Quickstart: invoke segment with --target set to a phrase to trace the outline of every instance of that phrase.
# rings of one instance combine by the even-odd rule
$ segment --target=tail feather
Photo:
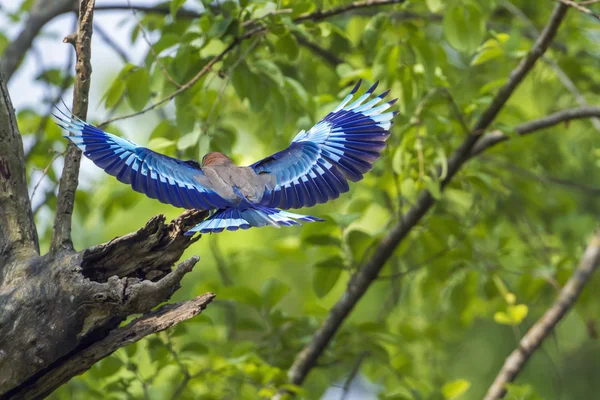
[[[319,218],[305,215],[297,214],[281,210],[253,204],[252,207],[243,209],[231,208],[217,210],[212,216],[207,219],[186,232],[186,235],[192,235],[198,232],[203,234],[208,233],[218,233],[225,230],[234,231],[241,229],[248,229],[251,227],[260,227],[269,225],[274,227],[300,225],[299,221],[308,222],[325,221]]]

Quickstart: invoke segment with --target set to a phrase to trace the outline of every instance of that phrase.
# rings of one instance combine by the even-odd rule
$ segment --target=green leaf
[[[347,241],[352,253],[353,259],[356,261],[360,260],[363,257],[365,252],[369,247],[373,239],[370,235],[363,231],[359,230],[351,230],[347,235]]]
[[[210,29],[207,35],[210,37],[220,38],[226,33],[234,21],[234,18],[230,16],[225,18],[220,18],[217,23],[214,23]]]
[[[261,290],[261,295],[263,304],[269,309],[273,307],[290,291],[290,287],[286,284],[274,278],[270,278],[263,283]]]
[[[470,54],[478,48],[485,35],[485,22],[484,17],[478,5],[470,3],[457,3],[446,11],[443,22],[444,32],[446,38],[450,45],[456,49]]]
[[[328,294],[335,285],[341,275],[343,264],[342,260],[338,257],[334,257],[317,264],[315,270],[313,277],[313,288],[317,296],[321,298]]]
[[[502,33],[493,38],[486,40],[484,44],[480,46],[477,53],[470,63],[474,66],[482,64],[488,61],[504,56],[504,45],[509,39],[509,35]]]
[[[284,87],[284,78],[282,73],[280,69],[276,64],[271,61],[267,60],[260,60],[254,63],[254,68],[260,73],[267,78],[271,80],[279,87]]]
[[[199,139],[202,132],[198,129],[198,130],[193,131],[181,137],[177,142],[177,149],[181,150],[185,150],[196,145],[197,144]]]
[[[442,196],[441,188],[439,180],[435,180],[428,176],[425,176],[423,180],[427,189],[434,198],[434,199],[439,200]]]
[[[174,147],[176,142],[172,140],[166,138],[156,137],[158,138],[153,138],[147,143],[147,147],[155,151],[160,151],[172,147]]]
[[[440,11],[444,8],[444,1],[442,0],[426,0],[426,2],[427,6],[432,13],[436,13]]]
[[[95,375],[96,375],[102,378],[114,375],[123,367],[123,362],[115,355],[105,358],[99,365],[99,368],[95,371]]]
[[[196,341],[195,341],[184,346],[181,350],[182,353],[191,353],[195,355],[201,355],[206,354],[209,352],[209,348],[205,345]]]
[[[125,82],[119,77],[117,77],[105,93],[103,97],[105,100],[105,104],[106,108],[111,108],[115,107],[124,94],[126,87]]]
[[[220,289],[219,294],[219,299],[232,300],[248,305],[256,307],[260,307],[262,303],[261,297],[253,290],[248,287],[242,286],[229,286]]]
[[[181,134],[179,130],[176,126],[172,124],[172,122],[167,120],[163,120],[156,126],[150,135],[150,138],[166,138],[170,139],[175,140],[181,136]]]
[[[470,389],[471,383],[467,380],[463,379],[460,379],[444,384],[442,388],[442,392],[446,400],[450,400],[457,399],[462,395]]]
[[[132,108],[136,111],[141,111],[148,102],[150,95],[150,91],[149,78],[147,70],[143,68],[138,68],[127,77],[126,88],[127,86],[127,99]]]
[[[182,7],[186,0],[171,0],[170,3],[170,13],[173,19],[175,19],[180,8]]]
[[[279,38],[275,46],[275,49],[277,53],[285,55],[289,61],[295,61],[298,57],[299,53],[299,49],[298,44],[296,38],[292,34],[288,33],[280,37]]]
[[[506,311],[499,311],[494,314],[494,319],[497,323],[506,325],[510,325],[515,326],[520,324],[524,320],[528,313],[528,306],[524,304],[519,304],[517,305],[509,305]]]
[[[340,247],[341,243],[339,239],[329,235],[313,235],[305,238],[304,241],[309,244],[321,246],[331,246]]]
[[[329,216],[332,219],[341,227],[346,228],[351,224],[360,218],[363,215],[360,213],[350,213],[346,214],[336,213],[330,213]]]

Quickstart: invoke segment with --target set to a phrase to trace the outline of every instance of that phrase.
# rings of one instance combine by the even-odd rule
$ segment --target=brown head
[[[223,166],[233,164],[233,162],[230,158],[223,154],[219,152],[208,152],[202,159],[202,167],[211,166],[209,167],[219,166]]]

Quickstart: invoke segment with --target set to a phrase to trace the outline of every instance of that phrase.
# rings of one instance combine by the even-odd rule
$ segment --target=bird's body
[[[58,117],[60,126],[72,133],[68,138],[76,145],[98,166],[135,190],[162,202],[189,209],[215,210],[210,217],[191,229],[187,234],[217,232],[269,225],[279,227],[299,224],[296,220],[309,222],[322,220],[315,217],[291,213],[283,210],[293,208],[309,207],[338,197],[349,189],[347,180],[358,181],[370,170],[385,146],[395,112],[383,112],[394,104],[394,100],[379,105],[388,91],[366,102],[378,84],[373,85],[368,91],[349,105],[359,87],[360,81],[338,107],[308,131],[301,131],[294,139],[289,147],[249,166],[238,166],[226,155],[216,152],[207,153],[200,164],[195,161],[182,161],[153,151],[103,131],[73,116]]]

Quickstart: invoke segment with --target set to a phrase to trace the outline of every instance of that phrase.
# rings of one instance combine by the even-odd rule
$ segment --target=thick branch
[[[31,48],[33,41],[42,29],[44,25],[59,15],[72,10],[76,0],[38,0],[32,5],[29,17],[25,23],[23,28],[14,40],[7,47],[3,55],[0,59],[0,68],[4,73],[7,81],[9,81],[27,52]]]
[[[502,368],[486,394],[484,400],[494,400],[502,398],[506,393],[506,384],[513,382],[533,353],[539,348],[543,341],[574,305],[585,286],[600,263],[600,230],[588,245],[581,260],[580,264],[564,287],[562,288],[556,301],[530,329],[520,341],[518,346],[506,360]]]
[[[112,276],[124,277],[133,276],[154,281],[161,278],[169,273],[173,264],[180,258],[182,253],[193,243],[199,240],[200,236],[186,237],[183,233],[206,218],[208,212],[204,211],[188,210],[166,225],[164,215],[155,216],[142,228],[133,233],[118,237],[107,243],[95,246],[84,251],[81,266],[83,275],[95,281],[105,282]]]
[[[145,227],[133,233],[78,253],[66,252],[23,260],[19,265],[23,272],[15,280],[0,282],[0,331],[0,378],[0,399],[7,392],[20,392],[27,387],[38,386],[37,381],[53,371],[61,362],[108,335],[129,315],[148,312],[156,306],[168,300],[179,287],[181,279],[190,271],[199,258],[194,257],[181,263],[175,268],[170,268],[198,237],[185,236],[184,232],[204,218],[207,213],[189,210],[167,225],[163,216],[154,217]],[[39,327],[47,327],[41,336]]]
[[[574,108],[560,111],[544,117],[518,125],[514,129],[517,134],[521,136],[528,134],[563,123],[578,119],[600,117],[600,107],[582,107],[580,108]],[[509,140],[510,136],[501,131],[497,130],[484,135],[471,150],[470,156],[473,157],[484,151],[488,148],[501,142]]]
[[[9,94],[0,70],[0,281],[5,278],[8,271],[3,270],[14,257],[23,258],[39,253],[38,239],[27,189],[23,144],[18,128],[15,114]]]
[[[350,279],[347,289],[338,302],[334,305],[324,323],[314,335],[312,339],[298,355],[288,373],[289,378],[292,383],[297,385],[301,384],[346,318],[365,293],[377,276],[398,245],[419,222],[435,203],[434,197],[427,191],[423,191],[414,205],[403,215],[398,223],[393,226],[374,251],[371,259]],[[555,7],[549,22],[527,55],[512,72],[507,82],[500,90],[490,105],[483,113],[476,123],[471,133],[449,159],[446,178],[442,181],[442,185],[447,185],[456,173],[470,157],[471,151],[481,135],[494,120],[508,99],[539,58],[546,50],[553,39],[561,22],[564,18],[568,7],[559,2]]]
[[[6,398],[11,399],[43,398],[73,377],[86,371],[100,360],[108,356],[118,349],[134,343],[151,334],[163,331],[179,323],[195,317],[203,311],[213,299],[215,295],[210,292],[191,300],[179,303],[166,305],[133,321],[124,327],[116,329],[103,339],[63,359],[48,373],[44,375],[32,385],[24,387],[20,390],[9,393]]]
[[[79,14],[78,27],[74,37],[68,36],[64,41],[74,44],[77,56],[73,104],[72,110],[73,114],[84,120],[87,118],[88,100],[92,70],[91,63],[91,41],[93,26],[93,18],[94,0],[81,0]],[[81,157],[81,151],[69,141],[64,162],[63,172],[60,180],[51,246],[51,254],[61,250],[73,250],[71,238],[71,225]]]

